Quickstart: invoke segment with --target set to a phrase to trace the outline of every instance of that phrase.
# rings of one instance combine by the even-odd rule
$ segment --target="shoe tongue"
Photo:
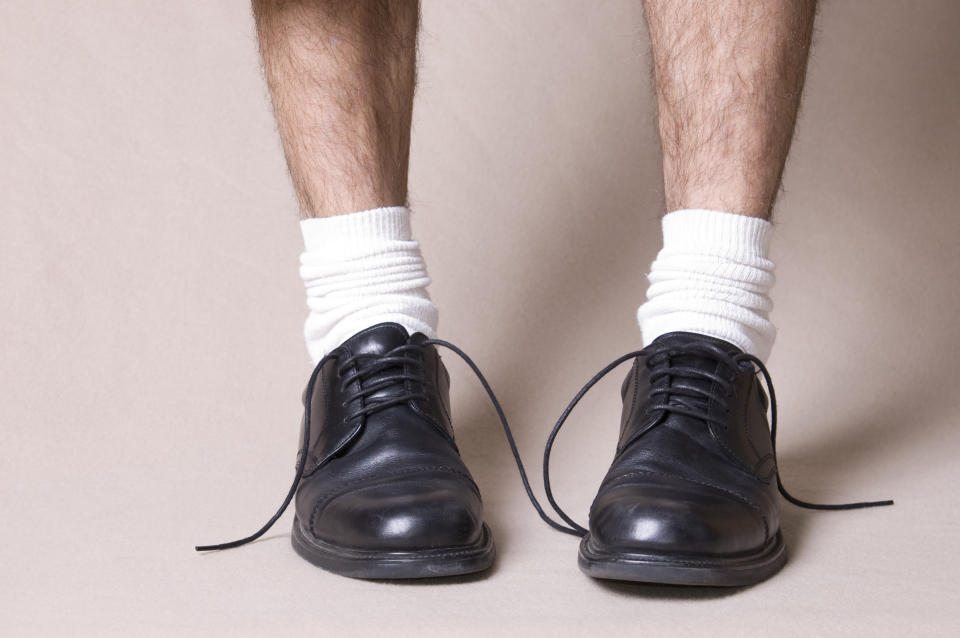
[[[673,332],[662,335],[654,340],[653,344],[661,344],[680,349],[696,343],[707,343],[716,346],[732,355],[740,354],[742,351],[733,344],[717,338],[699,334],[686,332]],[[685,360],[689,359],[705,362],[715,360],[711,357],[707,357],[695,354],[685,355],[676,358],[676,360]]]
[[[343,343],[343,347],[349,350],[352,355],[382,355],[397,347],[408,343],[409,336],[405,328],[399,324],[393,323],[381,323],[356,334]]]

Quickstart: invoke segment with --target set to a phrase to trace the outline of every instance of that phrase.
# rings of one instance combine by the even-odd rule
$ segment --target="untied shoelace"
[[[682,414],[707,421],[713,420],[704,408],[709,401],[720,402],[724,399],[712,392],[695,386],[671,387],[670,377],[716,381],[715,387],[730,390],[731,380],[690,366],[671,366],[671,358],[682,355],[697,354],[716,358],[728,369],[737,369],[742,365],[753,365],[762,374],[770,399],[771,435],[776,465],[777,409],[775,393],[769,372],[757,357],[745,353],[731,355],[716,345],[702,342],[680,346],[657,343],[619,357],[595,374],[578,392],[564,410],[548,436],[543,456],[543,480],[546,497],[553,510],[566,524],[556,521],[548,515],[534,494],[513,435],[504,412],[490,385],[475,362],[455,344],[439,339],[429,339],[417,344],[401,345],[382,355],[356,355],[346,358],[338,364],[342,390],[350,383],[391,367],[403,366],[405,371],[411,363],[413,372],[405,372],[385,377],[365,388],[351,399],[371,398],[366,405],[356,410],[352,417],[362,418],[391,406],[426,398],[425,394],[406,390],[386,397],[370,398],[373,394],[396,383],[412,380],[423,386],[422,362],[417,356],[407,357],[407,351],[419,352],[426,345],[442,346],[458,355],[476,375],[494,407],[516,464],[525,491],[532,505],[542,520],[556,530],[579,537],[586,535],[588,530],[576,522],[559,506],[552,491],[549,471],[550,455],[558,434],[576,405],[595,384],[620,365],[629,360],[644,356],[650,371],[651,384],[665,375],[669,381],[664,388],[654,388],[650,393],[659,400],[651,402],[650,411]],[[195,547],[197,551],[223,550],[243,545],[258,539],[269,530],[289,506],[303,477],[310,439],[311,404],[315,384],[325,358],[314,369],[308,382],[304,400],[305,405],[303,435],[294,479],[279,509],[261,528],[249,536],[231,542]],[[784,488],[777,465],[777,487],[786,500],[803,508],[821,510],[844,510],[892,505],[893,500],[832,504],[811,503],[794,497]],[[344,371],[360,360],[371,357],[375,359],[374,363],[343,376]]]

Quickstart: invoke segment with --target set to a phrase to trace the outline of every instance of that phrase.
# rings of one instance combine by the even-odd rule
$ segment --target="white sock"
[[[305,249],[301,256],[300,273],[306,287],[309,313],[305,323],[305,336],[308,352],[315,363],[349,337],[363,329],[382,322],[397,322],[411,333],[419,332],[434,338],[439,315],[425,288],[430,282],[417,241],[412,240],[409,210],[405,207],[386,207],[326,218],[301,220]]]
[[[767,256],[772,225],[765,220],[712,210],[686,209],[669,213],[662,220],[664,246],[650,268],[647,301],[637,311],[645,346],[664,333],[683,331],[707,335],[727,341],[763,360],[769,356],[777,331],[769,319],[772,304],[769,293],[774,283],[774,264]]]

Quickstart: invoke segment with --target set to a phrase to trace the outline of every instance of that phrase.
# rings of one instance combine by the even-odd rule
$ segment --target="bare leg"
[[[769,219],[793,133],[803,84],[817,0],[726,0],[717,3],[698,0],[643,0],[652,47],[663,157],[666,209],[704,208]]]
[[[461,575],[489,568],[496,554],[477,489],[450,438],[448,383],[431,382],[448,376],[430,339],[436,335],[437,310],[425,290],[429,281],[405,204],[419,6],[415,0],[254,0],[254,11],[268,81],[287,161],[304,218],[299,223],[305,243],[300,262],[310,312],[304,327],[307,346],[315,365],[303,397],[305,406],[296,476],[278,512],[254,534],[234,542],[196,548],[200,550],[223,549],[244,544],[262,536],[292,503],[296,516],[292,538],[295,551],[314,565],[352,578],[403,579]]]
[[[416,38],[419,19],[418,0],[253,0],[253,7],[265,70],[286,159],[304,218],[323,217],[386,206],[400,206],[406,203],[410,129],[415,80]]]
[[[770,352],[777,331],[770,319],[774,264],[767,255],[772,225],[768,222],[790,145],[802,88],[816,0],[643,0],[653,51],[668,214],[662,220],[664,244],[650,270],[647,301],[638,311],[646,348],[619,360],[637,357],[623,389],[624,415],[617,454],[591,508],[589,533],[580,547],[579,566],[588,574],[601,578],[665,584],[744,586],[775,575],[787,558],[779,525],[778,490],[794,504],[820,509],[790,496],[780,483],[774,446],[776,406],[771,377],[763,362]]]

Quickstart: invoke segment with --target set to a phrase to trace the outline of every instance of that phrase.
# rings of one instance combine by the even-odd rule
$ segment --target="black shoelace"
[[[604,377],[624,362],[641,357],[650,371],[651,398],[648,413],[658,413],[651,427],[655,427],[667,414],[674,413],[725,426],[723,419],[711,415],[708,408],[712,402],[725,411],[728,399],[733,392],[733,377],[745,366],[753,367],[762,375],[769,396],[771,437],[778,490],[787,501],[799,507],[817,510],[846,510],[893,505],[892,500],[831,504],[812,503],[795,497],[783,486],[776,457],[777,403],[771,375],[761,360],[748,353],[732,355],[715,344],[699,341],[680,346],[668,343],[654,343],[640,350],[623,355],[606,366],[591,378],[574,397],[558,419],[546,442],[543,461],[543,477],[545,492],[549,503],[556,513],[567,525],[550,519],[536,503],[535,507],[542,519],[555,529],[579,537],[586,535],[588,530],[574,521],[556,502],[551,488],[549,472],[550,455],[557,436],[573,409],[590,389]],[[691,366],[673,364],[673,358],[692,355],[704,356],[722,363],[721,369],[731,373],[730,378]],[[685,381],[711,381],[710,390]],[[528,488],[528,495],[533,498]]]
[[[623,362],[643,356],[650,370],[650,381],[653,386],[657,379],[665,378],[668,382],[652,390],[651,412],[682,414],[706,421],[722,422],[709,415],[706,408],[711,401],[726,407],[726,400],[732,389],[732,380],[689,366],[670,365],[672,358],[680,355],[699,354],[718,359],[734,372],[744,365],[755,366],[763,376],[770,400],[771,436],[776,464],[777,409],[774,390],[770,374],[760,360],[749,354],[731,355],[713,344],[699,342],[681,347],[657,344],[623,355],[606,366],[589,380],[567,406],[552,429],[545,446],[543,462],[543,483],[549,504],[566,525],[551,518],[545,511],[534,494],[505,414],[489,383],[473,360],[457,346],[439,339],[429,339],[418,345],[402,345],[382,355],[355,355],[339,363],[338,376],[361,359],[374,358],[373,363],[355,370],[341,380],[341,390],[355,380],[360,380],[362,389],[352,400],[373,398],[351,416],[363,418],[388,407],[427,397],[424,393],[406,390],[404,381],[413,380],[422,388],[428,387],[422,369],[421,346],[432,345],[442,346],[457,354],[476,375],[497,413],[528,498],[542,520],[555,529],[579,537],[586,535],[588,530],[574,521],[558,504],[552,492],[549,473],[550,455],[557,436],[573,409],[592,387]],[[305,405],[303,436],[294,479],[279,509],[258,531],[244,538],[221,544],[197,546],[196,551],[224,550],[246,544],[260,538],[282,515],[292,500],[303,476],[309,446],[312,394],[323,360],[315,368],[308,382],[304,401]],[[793,496],[783,486],[777,466],[777,486],[784,499],[800,507],[821,510],[843,510],[892,505],[892,500],[838,504],[821,504],[804,501]],[[720,396],[694,385],[675,385],[670,379],[712,380],[717,382],[724,394]],[[365,388],[362,381],[370,375],[395,366],[407,371],[409,363],[412,371],[385,377]],[[378,399],[370,395],[395,384],[404,384],[404,391]],[[414,352],[414,357],[407,357],[408,350]]]
[[[533,496],[505,415],[489,384],[471,358],[455,345],[442,340],[430,339],[419,344],[407,344],[399,346],[381,355],[353,355],[338,362],[338,375],[341,379],[341,393],[352,382],[359,381],[361,389],[347,403],[359,402],[347,419],[363,418],[392,406],[427,398],[426,393],[409,390],[405,381],[413,381],[417,387],[426,389],[429,385],[426,380],[423,368],[423,346],[432,345],[442,346],[452,351],[462,358],[477,376],[492,402],[506,434],[528,494],[542,516],[546,516]],[[294,479],[279,509],[261,528],[249,536],[233,541],[219,544],[196,546],[196,551],[209,551],[229,549],[255,541],[268,531],[283,514],[291,502],[303,477],[309,448],[312,398],[320,369],[326,362],[325,358],[315,367],[308,382],[304,400],[304,424],[301,442],[301,452],[298,457]],[[399,368],[400,372],[384,376],[369,385],[363,383],[373,375],[394,368]],[[398,388],[399,392],[379,397],[373,396],[378,392],[388,388]],[[358,365],[365,360],[372,360],[365,365]],[[351,367],[356,368],[347,374]]]

